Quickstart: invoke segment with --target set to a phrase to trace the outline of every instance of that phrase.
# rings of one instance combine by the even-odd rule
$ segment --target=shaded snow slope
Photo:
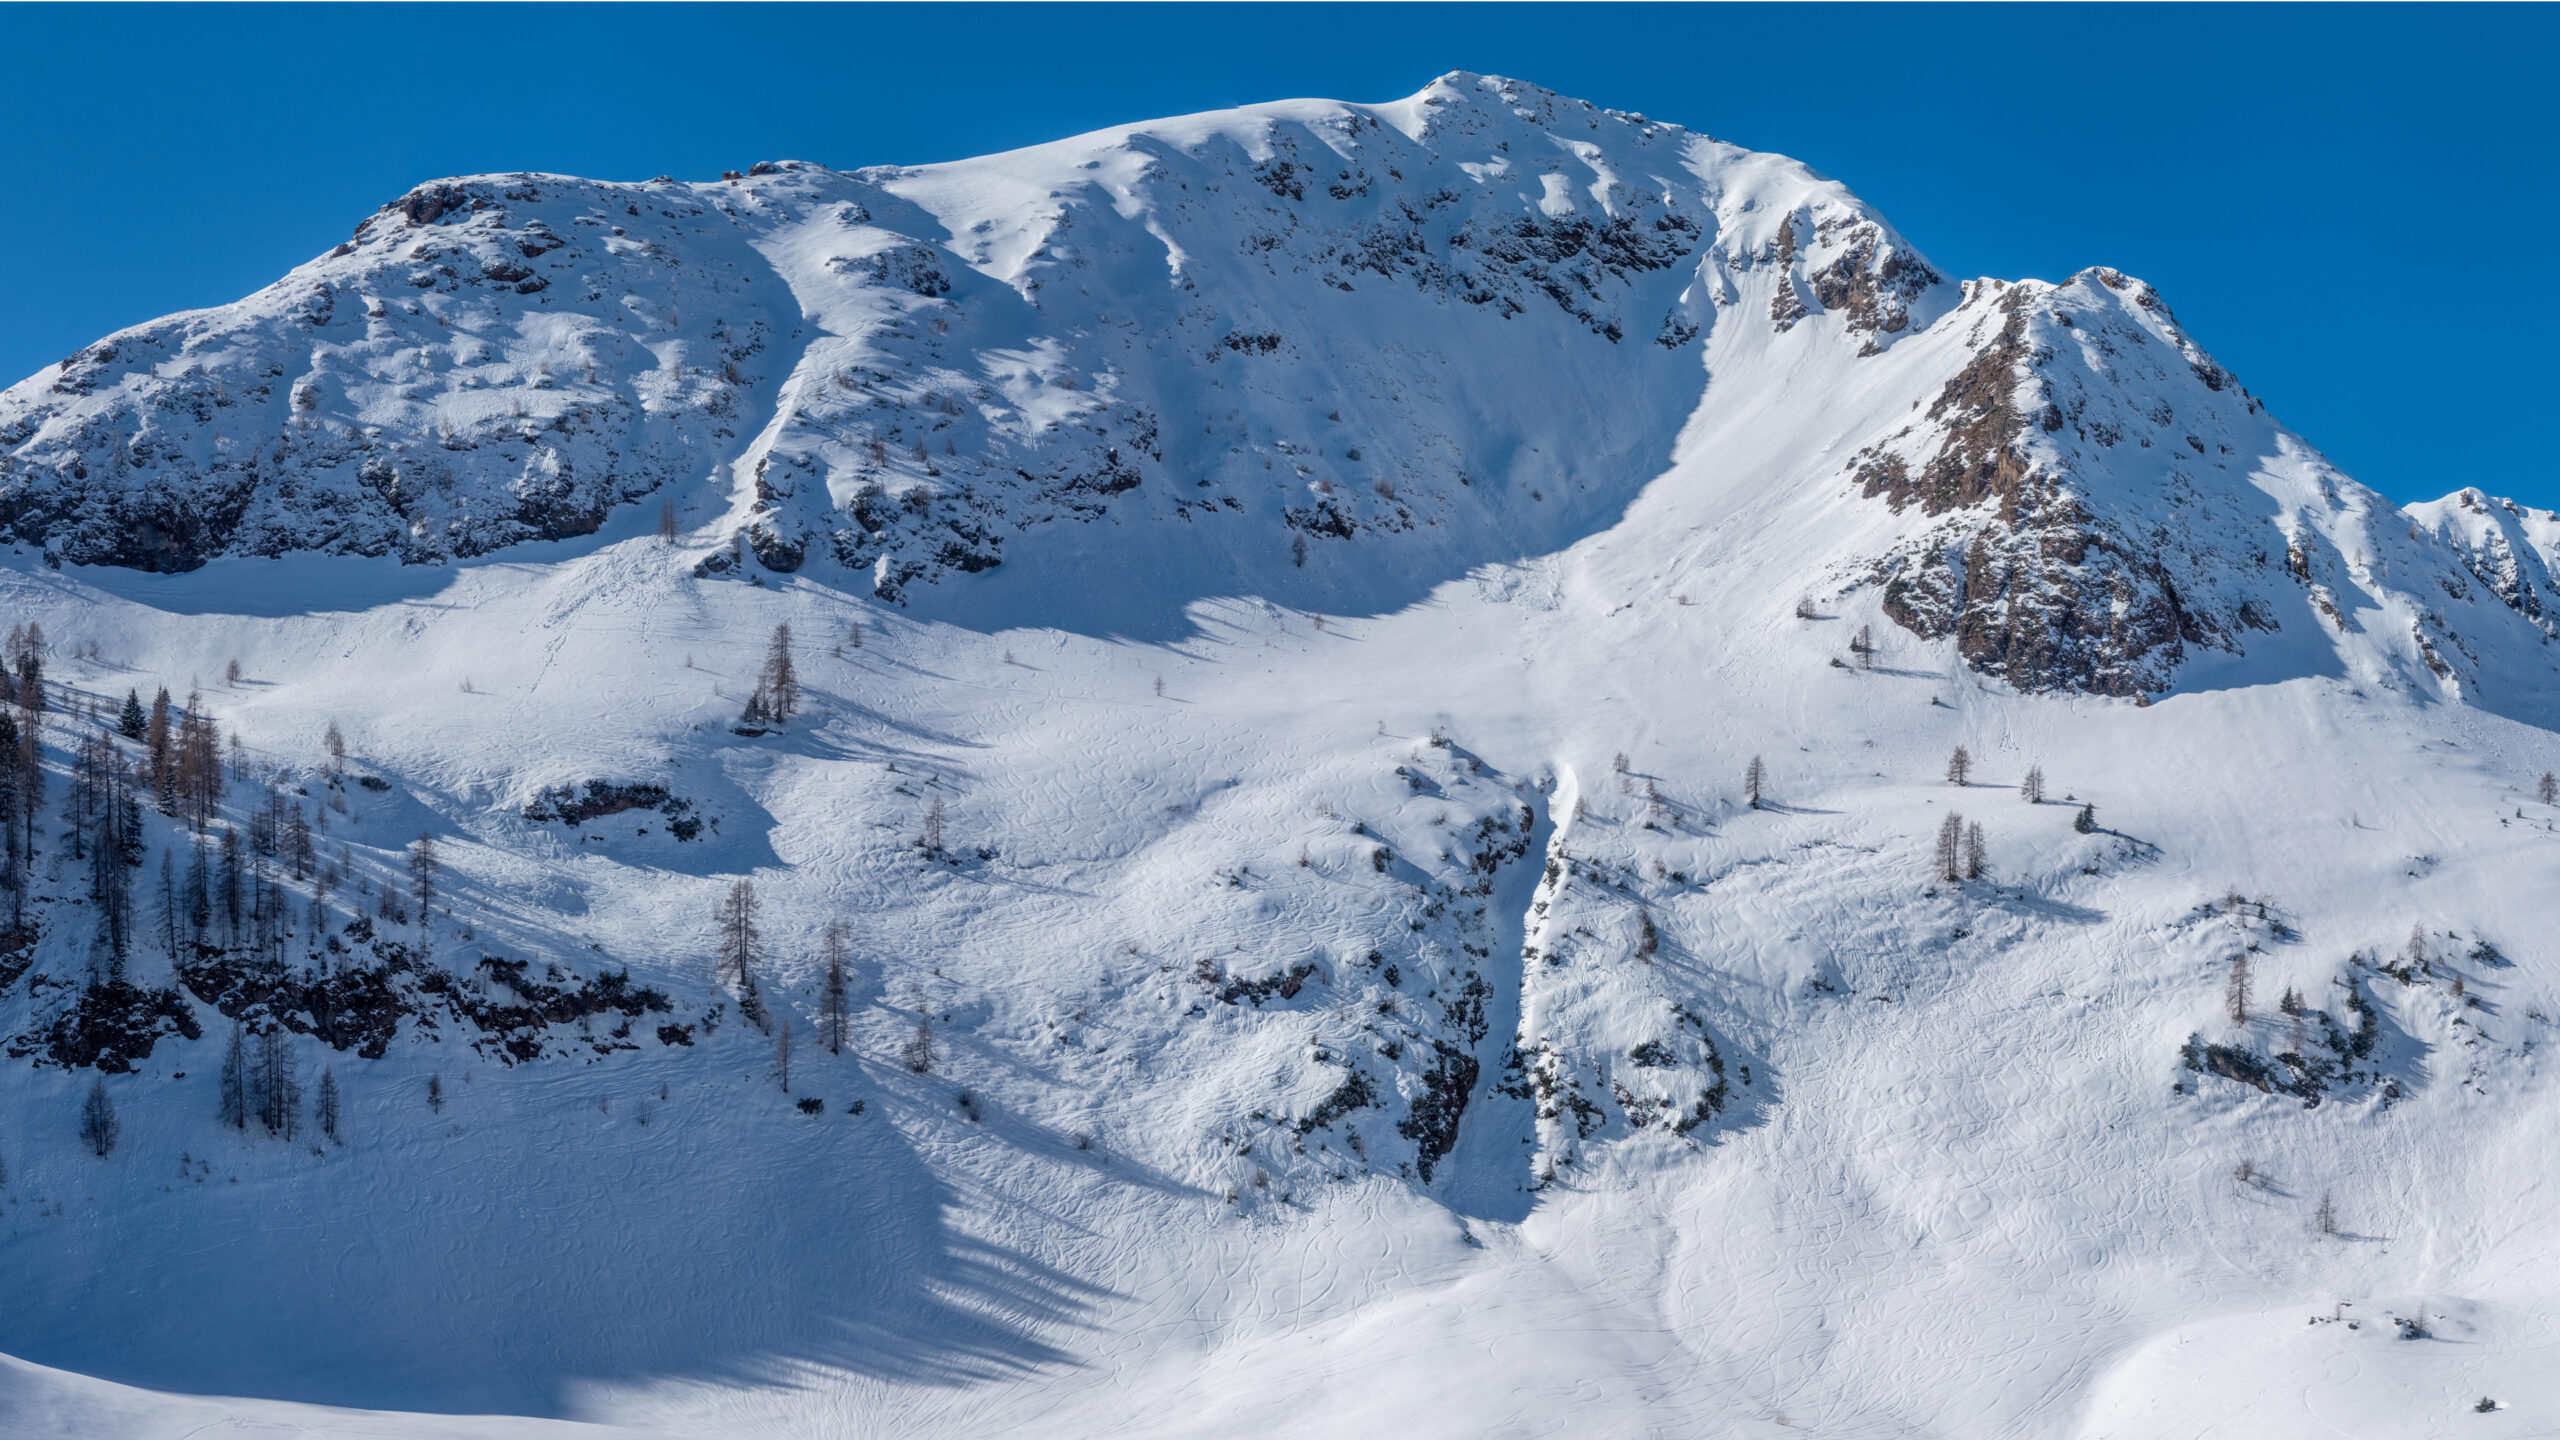
[[[0,1430],[154,1436],[223,1425],[390,1435],[688,1434],[2132,1436],[2549,1432],[2551,927],[2549,518],[2474,494],[2398,512],[2267,417],[2132,279],[1943,283],[1881,222],[1801,167],[1508,83],[1456,75],[1395,106],[1296,102],[1151,125],[946,167],[619,188],[541,177],[422,188],[323,269],[360,317],[365,274],[429,275],[338,341],[270,295],[139,331],[10,393],[9,494],[25,551],[0,564],[0,610],[51,637],[32,934],[0,967]],[[143,931],[118,981],[64,804],[92,707],[168,685],[244,743],[206,844],[278,799],[347,873],[322,902],[276,858],[289,908],[170,947],[152,921],[160,859],[193,853],[183,824],[142,817]],[[232,1024],[281,1034],[307,1088],[293,1139],[216,1123]],[[254,474],[153,397],[279,364]],[[807,709],[780,729],[737,725],[773,626],[790,625]],[[740,878],[757,887],[765,952],[754,991],[714,972],[714,909]],[[824,934],[845,923],[851,1040],[821,1047]],[[139,526],[152,505],[220,494],[276,525]],[[1982,828],[1986,873],[1949,881],[1930,857],[1951,812]],[[75,1133],[80,1098],[102,1082],[124,1128],[102,1160]],[[445,860],[435,906],[408,901],[403,847],[431,833]],[[499,357],[399,379],[443,335]],[[346,1097],[337,1141],[310,1128],[323,1066]],[[532,501],[546,451],[592,492]],[[626,261],[636,300],[569,304]],[[678,544],[647,535],[659,496],[679,504]]]

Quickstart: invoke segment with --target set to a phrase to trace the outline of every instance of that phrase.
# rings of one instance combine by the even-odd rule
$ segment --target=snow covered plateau
[[[0,393],[0,619],[13,626],[0,785],[0,1432],[12,1436],[1493,1437],[2509,1437],[2560,1434],[2560,975],[2551,888],[2560,851],[2560,518],[2475,489],[2402,508],[2339,472],[2209,357],[2147,283],[2103,267],[2053,282],[1950,278],[1851,193],[1798,163],[1505,79],[1454,73],[1394,104],[1290,101],[1139,125],[960,163],[844,172],[783,160],[704,183],[492,174],[420,185],[265,291],[114,334]]]

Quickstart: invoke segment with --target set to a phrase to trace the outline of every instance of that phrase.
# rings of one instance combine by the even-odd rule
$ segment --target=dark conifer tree
[[[137,741],[144,739],[147,731],[148,720],[139,698],[137,690],[130,688],[119,714],[118,729],[125,739]]]
[[[166,686],[158,687],[151,706],[143,738],[147,765],[155,790],[165,790],[175,777],[167,773],[171,770],[173,741],[172,720],[172,704]]]

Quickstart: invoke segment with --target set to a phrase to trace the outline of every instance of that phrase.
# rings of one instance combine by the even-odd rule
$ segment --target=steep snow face
[[[2442,499],[2406,507],[2416,524],[2451,549],[2471,575],[2491,594],[2548,633],[2560,633],[2560,582],[2554,581],[2554,566],[2560,563],[2560,514],[2517,504],[2468,487]]]
[[[1728,307],[1780,328],[1827,321],[1851,352],[1878,349],[1944,305],[1936,272],[1853,196],[1799,166],[1508,81],[1453,74],[1397,105],[1290,102],[1138,126],[961,164],[843,174],[789,162],[726,183],[611,185],[545,175],[427,184],[361,224],[351,241],[248,300],[109,336],[0,400],[0,511],[12,536],[65,561],[183,570],[218,555],[317,551],[430,559],[595,531],[616,504],[661,492],[716,541],[743,527],[764,567],[792,571],[816,555],[865,574],[882,597],[1034,553],[1043,581],[1097,560],[1187,564],[1243,577],[1246,589],[1326,588],[1340,605],[1412,599],[1416,571],[1436,578],[1587,534],[1661,467],[1704,382],[1696,343]]]

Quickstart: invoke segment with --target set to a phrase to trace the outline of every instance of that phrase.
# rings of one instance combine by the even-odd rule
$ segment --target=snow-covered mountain
[[[2473,490],[2404,510],[2338,472],[2188,337],[2150,285],[2102,267],[2057,282],[1950,279],[1847,190],[1796,163],[1507,80],[1456,73],[1395,104],[1283,101],[912,170],[767,163],[708,184],[506,175],[423,184],[265,292],[112,335],[0,395],[0,595],[41,683],[14,681],[22,922],[0,952],[0,1352],[0,1430],[173,1436],[221,1421],[376,1434],[542,1434],[568,1416],[683,1434],[1417,1434],[2294,1435],[2360,1413],[2394,1433],[2532,1434],[2556,1424],[2545,1087],[2560,519]],[[166,748],[116,711],[165,687],[188,722]],[[224,1123],[230,1037],[265,1090]],[[844,954],[845,1042],[830,1045],[830,947]]]

